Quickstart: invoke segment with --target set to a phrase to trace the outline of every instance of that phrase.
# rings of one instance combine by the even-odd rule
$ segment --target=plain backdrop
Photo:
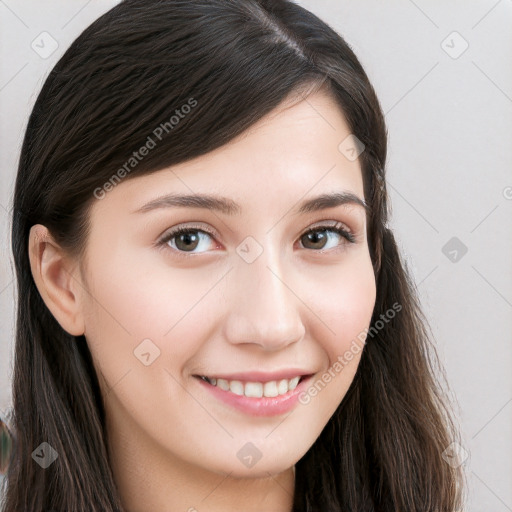
[[[453,1],[399,0],[394,1],[300,0],[302,4],[333,26],[349,43],[364,66],[380,98],[386,117],[389,135],[387,173],[392,209],[391,223],[409,267],[416,280],[423,306],[432,328],[453,394],[458,402],[457,416],[468,456],[464,463],[469,480],[469,512],[512,512],[512,96],[512,0]],[[10,248],[10,207],[19,152],[27,119],[44,79],[68,46],[91,22],[118,2],[111,0],[0,0],[0,396],[0,413],[11,406],[10,378],[12,369],[15,286]],[[52,44],[44,44],[49,55],[33,49],[42,37]]]

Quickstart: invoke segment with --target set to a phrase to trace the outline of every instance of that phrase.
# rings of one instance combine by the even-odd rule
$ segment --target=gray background
[[[376,89],[386,115],[389,133],[388,182],[392,206],[391,222],[408,265],[413,274],[445,366],[463,436],[463,448],[470,454],[464,463],[469,485],[469,512],[512,511],[512,189],[512,0],[428,2],[424,0],[386,1],[301,0],[301,4],[323,18],[344,36],[360,59]],[[0,135],[0,412],[10,407],[10,377],[12,365],[15,291],[10,250],[9,213],[18,155],[27,118],[46,75],[74,39],[90,23],[117,2],[113,0],[0,0]],[[31,46],[45,30],[58,42],[58,48],[49,56],[40,56]]]

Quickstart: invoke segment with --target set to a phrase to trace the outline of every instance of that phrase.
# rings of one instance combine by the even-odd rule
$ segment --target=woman
[[[452,511],[461,507],[461,467],[444,462],[443,452],[458,437],[436,377],[440,371],[415,292],[387,223],[388,209],[385,178],[386,128],[378,99],[361,65],[345,41],[317,17],[289,0],[197,1],[125,0],[94,22],[74,42],[49,75],[36,102],[27,127],[15,187],[12,236],[19,291],[13,391],[14,451],[7,476],[5,512],[25,511],[277,511]]]

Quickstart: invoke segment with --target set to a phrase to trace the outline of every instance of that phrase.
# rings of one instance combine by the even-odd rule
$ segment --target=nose
[[[300,312],[300,306],[302,302],[297,295],[292,282],[287,282],[287,278],[293,273],[283,273],[277,259],[272,257],[270,253],[264,251],[256,260],[249,264],[244,261],[239,261],[228,275],[226,288],[228,313],[224,329],[226,338],[231,344],[250,344],[257,345],[265,351],[277,351],[302,339],[305,333],[305,329]]]

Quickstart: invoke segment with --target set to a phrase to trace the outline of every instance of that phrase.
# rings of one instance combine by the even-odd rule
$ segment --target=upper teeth
[[[295,389],[301,377],[298,376],[291,379],[284,379],[277,381],[271,381],[263,383],[259,382],[248,382],[244,383],[237,380],[233,380],[229,381],[224,379],[203,377],[202,378],[211,384],[220,388],[226,391],[230,391],[238,395],[244,395],[248,397],[274,397],[285,394],[289,391]]]

